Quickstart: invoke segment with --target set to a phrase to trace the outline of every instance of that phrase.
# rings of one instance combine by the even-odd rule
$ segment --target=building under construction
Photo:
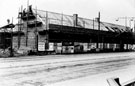
[[[119,25],[103,22],[100,21],[100,15],[99,13],[99,17],[94,20],[78,17],[78,15],[77,14],[69,15],[51,12],[35,9],[33,9],[30,5],[29,7],[26,11],[25,9],[20,12],[19,13],[18,19],[18,23],[15,27],[17,30],[17,34],[13,34],[13,48],[18,48],[26,47],[30,49],[31,51],[36,52],[49,53],[47,52],[60,53],[78,53],[102,51],[118,51],[129,50],[133,49],[133,46],[135,42],[134,36],[131,28]]]

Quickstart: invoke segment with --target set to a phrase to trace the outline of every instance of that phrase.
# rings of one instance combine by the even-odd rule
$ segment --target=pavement
[[[120,79],[120,83],[123,83],[127,81],[135,78],[134,74],[135,72],[135,52],[122,52],[120,53],[106,53],[86,54],[66,55],[57,55],[37,56],[18,57],[10,58],[0,58],[0,77],[1,83],[0,81],[0,86],[109,86],[109,85],[106,80],[109,78],[115,77],[119,77]]]
[[[135,74],[134,76],[135,70],[135,66],[131,65],[133,66],[128,67],[130,68],[114,71],[106,73],[99,74],[95,75],[92,75],[76,79],[72,80],[65,81],[61,82],[59,82],[52,84],[46,86],[109,86],[108,81],[107,83],[107,79],[114,78],[118,77],[120,79],[120,83],[122,84],[133,79],[135,79]]]

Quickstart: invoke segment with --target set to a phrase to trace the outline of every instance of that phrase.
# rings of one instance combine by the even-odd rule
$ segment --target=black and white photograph
[[[0,0],[0,86],[135,86],[135,0]]]

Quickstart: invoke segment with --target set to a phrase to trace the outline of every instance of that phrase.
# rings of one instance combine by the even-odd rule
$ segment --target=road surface
[[[107,83],[104,79],[110,78],[117,75],[118,74],[124,77],[125,78],[120,78],[124,81],[134,77],[132,73],[135,72],[135,52],[123,52],[121,53],[107,53],[87,54],[67,55],[58,55],[38,56],[21,57],[9,58],[0,58],[0,86],[47,86],[90,86],[90,84],[93,86],[101,86],[101,84],[106,85],[107,85]],[[95,83],[97,82],[101,83],[99,84]],[[129,75],[126,74],[131,74]]]

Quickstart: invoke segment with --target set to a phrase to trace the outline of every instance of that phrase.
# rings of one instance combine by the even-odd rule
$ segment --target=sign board
[[[54,50],[54,43],[49,43],[49,50],[52,51]]]
[[[83,43],[83,47],[84,51],[87,51],[88,49],[88,43]]]
[[[38,51],[45,51],[45,43],[43,42],[39,42],[38,45]]]

